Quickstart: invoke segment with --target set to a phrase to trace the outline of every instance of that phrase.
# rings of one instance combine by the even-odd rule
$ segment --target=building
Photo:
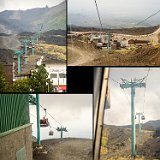
[[[49,73],[49,77],[55,90],[55,91],[62,92],[66,92],[67,89],[66,84],[67,83],[66,80],[66,67],[57,67],[47,64],[45,68],[46,68],[47,72]]]
[[[30,123],[29,112],[29,99],[28,94],[0,94],[0,145],[0,159],[3,160],[32,160],[32,127]]]

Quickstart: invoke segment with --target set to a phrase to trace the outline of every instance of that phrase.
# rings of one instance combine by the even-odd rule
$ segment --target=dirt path
[[[93,47],[91,47],[91,44],[87,44],[83,45],[79,42],[75,42],[75,43],[72,48],[73,50],[73,52],[72,53],[70,49],[70,45],[69,43],[68,58],[68,65],[71,66],[159,66],[160,64],[160,48],[151,47],[147,47],[139,48],[133,51],[128,51],[128,53],[124,54],[120,53],[117,51],[113,51],[110,53],[107,52],[100,49],[97,49]]]
[[[87,139],[80,139],[66,138],[68,139],[58,140],[47,140],[42,142],[42,144],[47,146],[48,154],[46,155],[40,155],[34,159],[37,160],[72,160],[92,160],[92,141]]]
[[[79,42],[74,42],[74,44],[72,44],[74,45],[68,44],[68,65],[71,66],[76,66],[81,65],[88,62],[93,61],[98,58],[103,57],[105,54],[106,53],[101,51],[103,50],[100,50],[96,49],[90,44]]]

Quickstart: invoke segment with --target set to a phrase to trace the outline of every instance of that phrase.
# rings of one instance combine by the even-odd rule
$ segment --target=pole
[[[122,89],[127,88],[125,89],[130,88],[131,88],[131,119],[132,135],[132,139],[131,150],[131,154],[132,160],[134,160],[136,155],[136,148],[135,146],[136,138],[135,134],[136,136],[135,129],[135,113],[134,104],[135,92],[135,88],[139,88],[146,87],[146,83],[143,83],[143,82],[145,78],[141,78],[143,79],[134,79],[134,81],[130,80],[132,81],[130,82],[124,79],[122,79],[123,83],[121,84],[120,85],[120,86]]]
[[[25,54],[27,56],[27,41],[24,41]],[[25,59],[25,64],[27,64],[27,57]]]
[[[61,126],[61,140],[63,137],[63,130]]]
[[[37,145],[40,146],[41,145],[40,142],[40,116],[39,103],[39,94],[36,94],[36,103],[37,117]]]
[[[18,74],[19,76],[21,71],[21,67],[20,64],[21,66],[20,56],[19,54],[18,57]]]
[[[100,95],[100,101],[99,103],[97,115],[98,115],[97,117],[97,121],[96,132],[94,142],[94,160],[98,160],[100,156],[100,147],[101,143],[102,129],[103,125],[104,113],[105,101],[106,95],[108,88],[108,82],[109,72],[109,68],[104,68],[104,70],[102,82],[102,87]]]
[[[32,55],[34,55],[34,49],[32,45]]]
[[[135,87],[133,86],[131,86],[131,117],[132,131],[132,148],[131,146],[132,150],[132,159],[134,160],[135,158],[135,112],[134,105],[135,91]]]

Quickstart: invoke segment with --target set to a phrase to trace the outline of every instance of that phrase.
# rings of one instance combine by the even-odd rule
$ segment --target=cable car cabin
[[[145,116],[143,114],[141,118],[143,120],[145,120]]]
[[[40,126],[43,127],[48,127],[49,125],[48,118],[43,117],[43,119],[40,119]]]
[[[17,59],[18,58],[15,54],[13,57],[13,59]]]
[[[54,133],[51,129],[49,132],[49,136],[53,136]]]
[[[24,58],[28,58],[28,56],[27,55],[23,55]]]

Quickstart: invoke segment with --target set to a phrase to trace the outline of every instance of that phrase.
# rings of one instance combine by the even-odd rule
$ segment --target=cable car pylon
[[[64,127],[60,126],[62,127],[57,127],[57,129],[56,130],[61,133],[61,137],[60,137],[62,140],[63,136],[63,132],[68,132],[66,128],[67,127]]]
[[[120,86],[122,89],[126,89],[131,88],[131,121],[132,133],[132,137],[131,152],[131,156],[132,160],[134,160],[136,155],[136,148],[135,150],[136,143],[135,145],[136,140],[134,139],[136,139],[135,128],[135,108],[134,103],[135,93],[135,89],[138,88],[146,87],[146,83],[142,82],[146,79],[145,78],[139,79],[135,79],[130,81],[130,82],[127,80],[121,78],[122,82],[122,84],[120,84]]]

